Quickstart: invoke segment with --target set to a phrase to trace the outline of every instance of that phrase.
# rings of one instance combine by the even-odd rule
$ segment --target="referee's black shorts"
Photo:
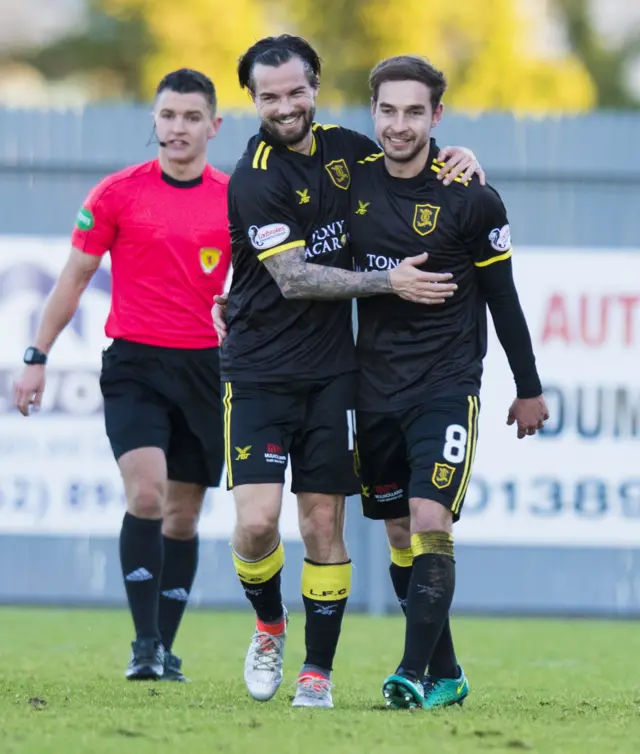
[[[103,396],[106,431],[116,460],[129,451],[144,447],[157,447],[163,450],[167,459],[169,480],[198,484],[206,487],[219,485],[224,459],[218,348],[190,349],[157,347],[124,340],[115,340],[103,353],[100,383]]]

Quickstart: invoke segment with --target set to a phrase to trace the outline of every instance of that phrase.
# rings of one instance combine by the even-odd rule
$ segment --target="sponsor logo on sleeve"
[[[76,221],[76,227],[81,230],[86,231],[90,230],[94,227],[95,223],[94,217],[92,212],[88,208],[82,207],[78,213]]]
[[[510,226],[507,224],[502,227],[491,230],[488,237],[492,248],[499,252],[507,252],[511,247]]]
[[[289,237],[291,231],[288,225],[281,223],[273,223],[260,227],[253,225],[248,229],[248,235],[251,243],[257,250],[264,250],[272,248],[281,244]]]

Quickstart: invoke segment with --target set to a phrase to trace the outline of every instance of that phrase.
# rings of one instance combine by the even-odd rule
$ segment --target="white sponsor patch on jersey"
[[[502,227],[491,230],[488,237],[492,248],[499,252],[507,252],[511,247],[510,226],[507,224]]]
[[[256,249],[261,250],[272,248],[284,242],[290,236],[290,229],[288,225],[281,223],[274,223],[259,227],[254,225],[249,228],[248,233],[251,243]]]

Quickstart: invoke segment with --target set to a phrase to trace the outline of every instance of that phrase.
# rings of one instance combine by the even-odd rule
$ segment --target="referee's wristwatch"
[[[47,361],[47,354],[32,346],[29,346],[26,350],[24,354],[23,360],[25,364],[30,365],[46,365]]]

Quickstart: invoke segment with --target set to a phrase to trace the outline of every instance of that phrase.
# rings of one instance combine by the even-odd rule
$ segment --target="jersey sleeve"
[[[288,250],[306,246],[306,240],[294,212],[287,185],[275,169],[271,175],[266,172],[245,168],[233,174],[229,186],[229,217],[232,239],[238,238],[238,233],[246,239],[246,245],[252,249],[260,261]]]
[[[481,187],[472,202],[467,217],[476,267],[483,268],[509,259],[512,255],[511,234],[506,209],[498,193],[492,187]]]
[[[116,198],[113,184],[106,179],[90,191],[78,213],[74,229],[72,233],[72,246],[84,252],[92,255],[101,256],[111,249],[115,240],[117,232],[117,215]]]

